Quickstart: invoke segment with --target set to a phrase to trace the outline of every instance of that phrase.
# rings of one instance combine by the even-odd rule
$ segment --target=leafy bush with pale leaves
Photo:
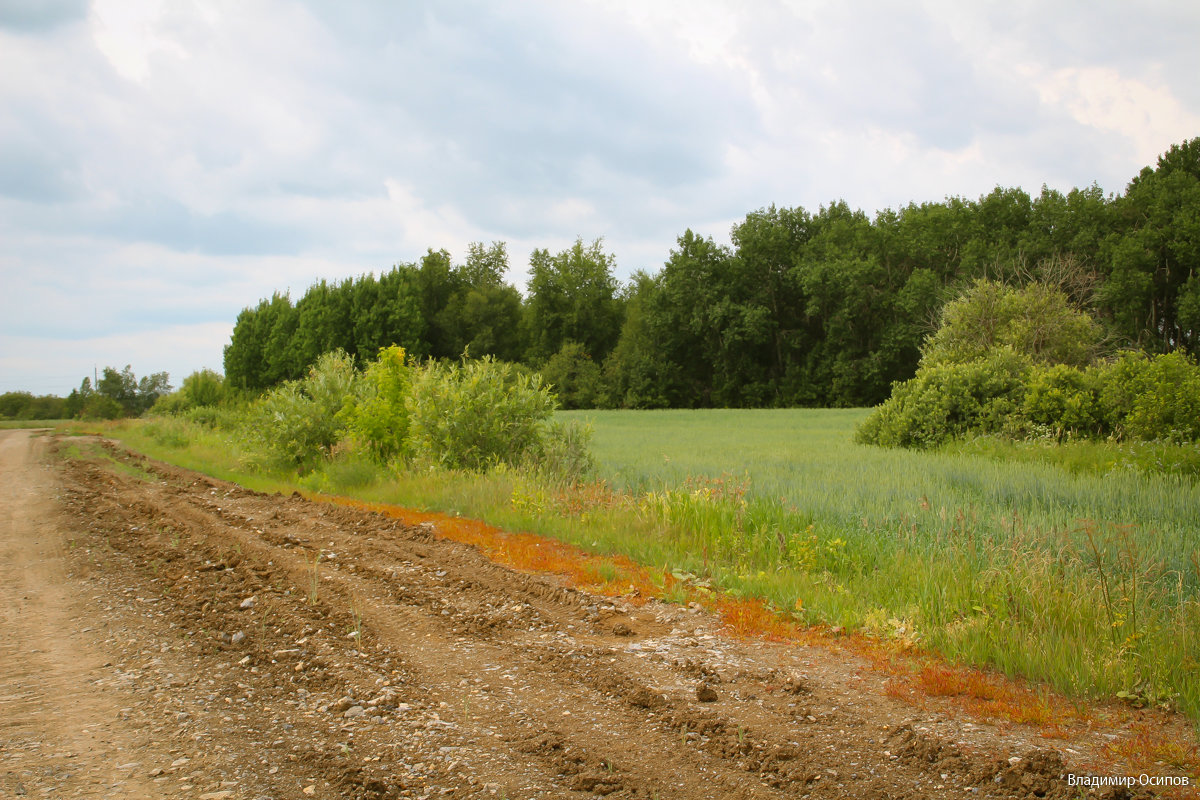
[[[251,415],[248,436],[272,461],[290,466],[305,467],[328,453],[345,435],[346,423],[342,411],[345,406],[352,404],[361,391],[361,380],[351,357],[343,351],[337,350],[320,356],[303,379],[286,382],[269,391],[259,402]]]
[[[908,447],[930,447],[964,434],[1002,433],[1019,436],[1040,428],[1050,431],[1060,440],[1067,436],[1188,442],[1200,440],[1200,368],[1180,351],[1152,357],[1129,351],[1112,360],[1081,369],[1067,365],[1037,366],[1005,347],[984,358],[965,363],[923,366],[912,380],[895,385],[892,396],[868,416],[855,435],[861,443]]]
[[[980,280],[943,308],[940,328],[922,346],[922,366],[967,362],[984,357],[997,348],[1008,347],[1039,364],[1068,364],[1082,367],[1091,362],[1099,352],[1103,336],[1102,327],[1084,311],[1073,307],[1065,294],[1059,289],[1037,282],[1021,287],[1015,287],[989,280]]]
[[[1099,400],[1099,372],[1094,369],[1083,370],[1061,364],[1032,370],[1023,404],[1022,411],[1031,423],[1048,427],[1060,440],[1071,434],[1087,437],[1098,434],[1103,428]]]
[[[1200,439],[1200,368],[1183,353],[1178,351],[1148,359],[1139,360],[1129,357],[1122,366],[1129,370],[1114,371],[1113,378],[1107,381],[1110,398],[1118,393],[1117,383],[1131,383],[1137,390],[1132,396],[1132,406],[1122,421],[1125,434],[1134,438],[1179,441],[1195,441]]]
[[[455,469],[484,469],[498,463],[519,464],[537,452],[542,445],[543,429],[556,407],[555,397],[542,385],[540,376],[519,374],[511,364],[487,358],[448,363],[429,362],[414,373],[408,403],[408,450],[415,460]]]
[[[308,469],[342,442],[353,457],[386,464],[433,465],[450,469],[484,470],[499,464],[532,468],[553,479],[576,482],[592,471],[593,463],[588,448],[591,432],[586,427],[550,422],[558,401],[537,375],[490,357],[451,363],[430,361],[418,366],[408,363],[403,348],[388,347],[360,374],[349,355],[339,350],[320,357],[304,379],[284,383],[267,393],[256,405],[247,426],[248,437],[271,464]]]

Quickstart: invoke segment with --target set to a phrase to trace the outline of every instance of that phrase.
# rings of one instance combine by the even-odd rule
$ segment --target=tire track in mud
[[[591,681],[555,680],[549,687],[541,679],[536,693],[520,698],[516,707],[476,691],[470,682],[501,664],[513,683],[528,688],[548,664],[583,656],[544,643],[496,647],[496,629],[513,627],[518,622],[496,616],[494,610],[506,597],[491,579],[507,577],[526,598],[540,604],[543,597],[574,600],[559,607],[510,604],[509,611],[527,611],[533,631],[554,625],[542,620],[578,614],[579,596],[494,566],[473,550],[436,540],[424,531],[416,531],[406,550],[398,537],[381,536],[371,545],[390,564],[389,579],[406,582],[387,593],[396,604],[391,610],[372,607],[363,599],[364,626],[376,640],[388,638],[381,632],[402,629],[413,642],[405,650],[405,664],[420,664],[418,676],[406,675],[434,697],[474,696],[474,711],[453,714],[487,718],[486,728],[518,753],[540,757],[551,768],[550,776],[565,778],[565,787],[606,794],[622,789],[645,797],[669,788],[703,796],[708,789],[693,776],[702,776],[712,768],[696,769],[689,759],[674,759],[672,774],[683,778],[663,787],[641,786],[648,781],[632,776],[649,775],[662,768],[662,750],[678,749],[674,735],[664,734],[658,748],[642,748],[635,759],[592,741],[597,726],[620,742],[632,737],[646,738],[645,701],[614,705],[607,697],[615,687],[611,679],[594,688]],[[214,566],[247,571],[264,539],[279,539],[293,550],[286,570],[297,591],[317,552],[329,555],[318,595],[336,591],[339,606],[376,594],[358,576],[344,574],[347,557],[311,541],[318,536],[340,536],[320,523],[310,535],[296,535],[293,516],[282,520],[293,532],[273,536],[252,526],[256,520],[229,512],[224,498],[219,506],[207,500],[170,508],[171,518],[186,528],[194,549],[206,554],[201,570]],[[588,729],[573,735],[563,710],[612,705],[598,726],[594,713]],[[169,510],[147,500],[138,486],[132,497],[118,504],[135,512],[137,518],[165,519]],[[313,508],[319,521],[332,516],[346,523],[358,515],[301,501],[289,501]],[[245,592],[263,591],[262,584],[252,582],[225,600],[228,608]],[[218,518],[228,527],[201,545],[195,532],[216,530]],[[433,559],[430,550],[439,550],[436,567],[448,567],[456,574],[413,562]],[[649,690],[626,679],[621,693],[631,695]],[[547,734],[539,720],[558,718],[555,730]],[[418,591],[407,588],[415,581],[423,583]],[[276,567],[285,560],[273,552]],[[658,750],[657,762],[645,758]],[[426,635],[412,633],[427,628]]]
[[[42,462],[46,441],[23,431],[0,431],[0,797],[50,794],[89,797],[154,797],[153,786],[121,767],[135,760],[133,753],[146,745],[144,738],[113,723],[120,710],[112,698],[94,690],[94,683],[103,672],[104,654],[91,627],[79,621],[87,607],[70,590],[67,565],[68,535],[56,518],[51,493],[52,479]]]
[[[385,797],[811,797],[1068,797],[1061,756],[1046,747],[997,750],[992,741],[958,743],[922,725],[882,696],[853,699],[805,673],[803,660],[820,654],[750,648],[721,637],[709,615],[652,602],[640,607],[563,588],[549,578],[517,573],[489,561],[475,549],[438,538],[428,526],[406,527],[380,515],[292,497],[270,496],[132,457],[109,445],[111,458],[137,465],[151,480],[101,461],[69,463],[70,503],[148,589],[155,589],[166,618],[197,651],[195,685],[226,707],[206,716],[208,740],[225,752],[270,748],[275,771],[259,781],[277,796],[313,796],[325,785],[338,796]]]

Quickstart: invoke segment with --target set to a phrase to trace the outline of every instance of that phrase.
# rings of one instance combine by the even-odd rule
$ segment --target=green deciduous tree
[[[120,407],[120,416],[137,416],[145,412],[161,397],[170,392],[169,375],[164,372],[154,373],[139,380],[132,371],[131,365],[127,365],[121,372],[112,367],[105,367],[96,385],[95,392],[91,391],[90,380],[85,378],[81,391],[83,398],[81,409],[93,416],[109,414],[113,406],[108,403],[89,402],[93,396],[102,397]]]
[[[1124,228],[1112,248],[1108,274],[1100,293],[1101,303],[1124,336],[1140,345],[1163,351],[1176,348],[1193,349],[1197,346],[1195,331],[1187,328],[1179,318],[1179,295],[1200,267],[1200,137],[1174,146],[1160,157],[1155,168],[1146,167],[1128,186],[1124,195],[1116,201],[1116,212]]]
[[[16,391],[0,394],[0,419],[43,420],[64,418],[68,416],[66,399],[51,395],[35,396],[29,392]]]
[[[556,396],[561,407],[566,409],[595,408],[601,401],[603,395],[601,369],[579,343],[567,340],[556,354],[551,357],[540,370],[544,383]]]
[[[1103,335],[1101,327],[1086,313],[1071,306],[1066,296],[1056,289],[1037,282],[1018,288],[983,279],[973,284],[961,297],[944,307],[940,329],[924,344],[922,364],[931,366],[944,363],[963,363],[986,356],[993,348],[1007,346],[1039,363],[1081,366],[1091,362],[1100,351]]]
[[[526,313],[530,360],[541,363],[553,356],[568,339],[577,342],[596,360],[603,360],[616,344],[621,324],[621,306],[617,299],[617,283],[613,273],[615,258],[604,252],[601,239],[586,245],[578,238],[572,247],[552,256],[547,250],[535,250],[531,256]]]
[[[599,402],[604,407],[638,408],[663,408],[680,399],[679,366],[670,358],[667,347],[680,335],[679,331],[669,329],[669,322],[656,313],[655,302],[662,297],[656,279],[643,272],[636,272],[626,287],[623,300],[625,315],[617,345],[605,360],[602,369],[603,398]]]

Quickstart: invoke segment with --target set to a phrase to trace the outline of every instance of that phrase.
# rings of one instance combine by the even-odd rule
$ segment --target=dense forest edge
[[[320,354],[340,349],[360,361],[373,359],[382,346],[399,345],[416,360],[488,355],[539,371],[555,388],[563,408],[830,407],[874,406],[888,397],[893,384],[916,375],[924,339],[937,328],[944,306],[981,278],[1016,287],[1039,283],[1055,288],[1100,325],[1102,349],[1195,353],[1200,322],[1200,138],[1173,147],[1131,181],[1123,194],[1106,197],[1096,185],[1063,193],[1045,187],[1039,196],[1000,187],[974,201],[956,197],[881,211],[873,218],[838,201],[811,213],[802,208],[760,208],[732,228],[732,248],[685,230],[658,273],[637,272],[622,286],[614,276],[615,260],[598,241],[577,243],[560,253],[533,251],[524,295],[503,280],[509,261],[505,243],[472,244],[464,263],[455,265],[445,250],[430,250],[418,263],[400,264],[381,274],[312,285],[298,301],[279,293],[240,313],[223,361],[230,386],[255,392],[302,376]]]
[[[506,243],[470,244],[464,264],[453,264],[448,251],[430,249],[422,259],[372,275],[314,284],[297,300],[279,292],[240,312],[223,356],[226,391],[251,396],[284,382],[300,380],[321,354],[341,350],[362,366],[393,344],[417,361],[489,356],[538,373],[553,387],[561,408],[872,407],[889,398],[894,385],[913,379],[922,364],[922,344],[940,326],[947,306],[983,281],[1018,289],[1036,284],[1058,294],[1093,321],[1087,351],[1092,363],[1129,351],[1194,355],[1200,344],[1200,142],[1199,137],[1174,146],[1132,180],[1121,195],[1105,195],[1097,185],[1064,193],[1044,187],[1039,196],[1000,187],[976,200],[955,197],[867,214],[838,201],[816,211],[771,207],[752,212],[732,228],[730,248],[687,229],[658,273],[635,272],[624,286],[614,276],[615,260],[599,239],[553,254],[542,248],[531,253],[525,293],[503,280],[510,266]],[[109,418],[142,414],[171,389],[164,372],[137,380],[128,366],[85,381],[65,399],[13,391],[0,396],[0,419]]]

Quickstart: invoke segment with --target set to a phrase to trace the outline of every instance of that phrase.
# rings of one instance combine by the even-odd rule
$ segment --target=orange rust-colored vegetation
[[[597,556],[562,542],[533,534],[508,532],[478,520],[434,512],[419,511],[392,505],[367,503],[345,498],[331,498],[337,503],[384,514],[409,525],[432,524],[436,533],[445,538],[476,547],[491,560],[515,569],[557,575],[573,586],[603,596],[629,596],[636,604],[661,594],[664,580],[655,581],[651,571],[623,556]]]
[[[1043,734],[1057,739],[1064,735],[1061,725],[1081,718],[1076,709],[1065,701],[1043,692],[1039,692],[1005,677],[966,666],[937,663],[927,663],[900,681],[916,688],[922,696],[956,698],[964,708],[977,717],[995,719],[1044,727]]]
[[[760,638],[772,641],[811,641],[817,638],[815,629],[802,625],[771,610],[761,600],[717,595],[708,604],[715,610],[728,632],[740,638]]]
[[[1157,720],[1145,719],[1136,721],[1130,726],[1131,734],[1116,740],[1105,746],[1105,751],[1116,760],[1127,762],[1136,770],[1153,774],[1165,765],[1192,775],[1200,775],[1200,747],[1193,743],[1183,743],[1180,735],[1174,735]],[[1194,796],[1165,790],[1164,796]]]

